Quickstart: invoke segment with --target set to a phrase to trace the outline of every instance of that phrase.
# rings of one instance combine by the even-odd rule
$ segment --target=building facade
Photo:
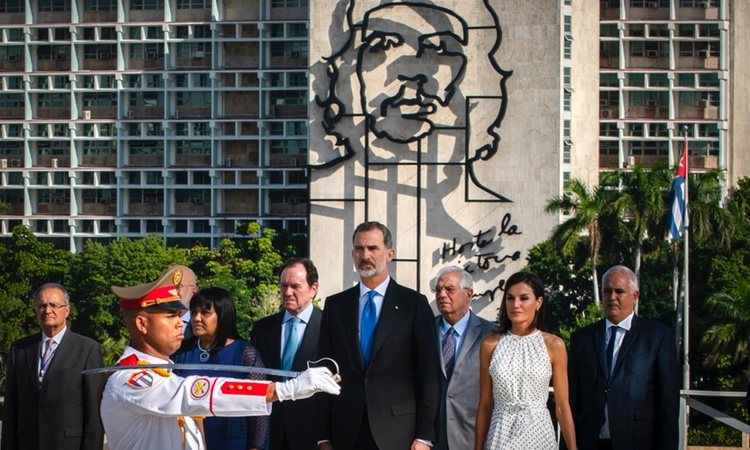
[[[543,211],[548,198],[561,194],[566,182],[574,177],[594,186],[601,172],[677,162],[687,134],[691,171],[723,169],[729,184],[750,172],[747,96],[750,54],[745,24],[750,18],[747,3],[718,0],[486,1],[416,0],[410,12],[396,2],[327,0],[311,12],[311,59],[327,63],[311,67],[312,94],[318,101],[311,107],[310,161],[318,166],[311,174],[311,253],[333,270],[323,291],[342,289],[358,279],[350,264],[348,234],[361,220],[381,220],[394,231],[397,253],[393,268],[397,278],[427,294],[435,273],[445,264],[459,264],[471,270],[477,285],[474,309],[487,318],[496,316],[496,294],[508,276],[525,265],[529,249],[547,237],[554,226],[566,217],[555,217]],[[429,47],[402,50],[413,31],[421,32],[448,54],[466,53],[467,72],[458,77],[460,94],[443,102],[459,117],[441,116],[426,100],[440,97],[429,88],[453,83],[452,65],[444,59],[429,60]],[[472,143],[485,129],[498,133],[499,144],[477,158]],[[505,90],[496,91],[495,65],[486,64],[478,77],[470,68],[485,61],[489,53],[503,70]],[[412,129],[420,142],[395,132],[391,105],[403,105],[398,113],[417,124],[402,121],[401,129]],[[472,53],[472,42],[493,42],[494,36],[503,36],[497,46]],[[459,48],[432,37],[442,33],[457,36]],[[328,234],[348,237],[342,243],[315,239]],[[406,24],[408,30],[383,22],[387,10],[393,23]],[[373,74],[391,64],[378,83]],[[504,112],[500,122],[491,120],[497,108]],[[383,94],[377,97],[368,90],[374,83]],[[497,25],[498,33],[477,37]],[[495,19],[482,22],[487,9]],[[399,98],[391,92],[417,93]],[[348,77],[352,79],[343,90],[339,87]],[[503,98],[493,105],[487,98]],[[458,22],[465,18],[464,34]],[[500,196],[482,196],[483,190]],[[432,138],[442,132],[448,139]]]
[[[747,27],[750,11],[746,2],[719,0],[601,0],[600,5],[600,26],[599,167],[603,170],[628,167],[637,164],[647,167],[655,163],[674,165],[679,158],[686,135],[688,141],[690,170],[723,169],[730,182],[750,174],[750,155],[745,144],[749,138],[747,96],[748,70]]]
[[[601,171],[677,161],[687,129],[691,170],[725,169],[729,183],[750,174],[750,103],[750,41],[747,37],[750,4],[726,0],[445,0],[400,2],[319,0],[310,9],[306,0],[7,0],[0,5],[0,196],[0,239],[9,236],[14,225],[26,225],[41,238],[77,252],[87,239],[105,240],[159,233],[172,245],[216,244],[221,237],[235,236],[238,225],[253,220],[270,227],[310,235],[310,254],[329,272],[323,294],[341,289],[357,279],[349,263],[349,233],[360,220],[381,220],[395,230],[398,253],[394,268],[400,281],[426,292],[438,267],[450,263],[472,266],[487,307],[506,276],[524,265],[528,249],[545,238],[561,218],[545,214],[542,207],[573,177],[595,184]],[[413,100],[389,99],[417,121],[390,121],[371,106],[394,88],[393,71],[403,68],[402,77],[435,81],[404,88],[418,93]],[[423,41],[452,51],[427,59],[431,46],[394,56],[395,42],[377,45],[372,36],[399,35],[407,44],[413,32],[423,33]],[[358,51],[374,45],[382,54],[377,61]],[[383,64],[396,58],[407,62],[383,70]],[[387,18],[412,27],[401,30]],[[434,41],[442,32],[452,39]]]
[[[10,0],[3,2],[0,17],[0,198],[7,206],[0,218],[0,236],[8,236],[15,225],[26,225],[41,238],[78,252],[86,239],[107,240],[122,236],[136,237],[149,233],[163,234],[168,244],[216,244],[223,236],[234,236],[238,224],[254,220],[266,226],[302,233],[307,233],[307,141],[308,13],[307,0]]]

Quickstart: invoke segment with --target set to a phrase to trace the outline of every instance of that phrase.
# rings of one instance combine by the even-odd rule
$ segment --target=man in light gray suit
[[[448,266],[439,271],[435,287],[435,299],[440,315],[436,316],[435,324],[443,371],[439,434],[433,450],[461,450],[473,448],[474,440],[476,411],[479,398],[479,350],[482,339],[496,329],[496,325],[475,315],[469,308],[473,294],[473,281],[470,274],[459,266]]]

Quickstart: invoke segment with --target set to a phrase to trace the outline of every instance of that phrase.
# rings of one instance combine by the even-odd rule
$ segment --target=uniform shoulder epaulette
[[[132,354],[118,362],[117,366],[129,366],[144,365],[153,364],[150,362],[145,360],[141,360],[134,354]],[[159,375],[163,377],[170,377],[170,371],[166,369],[160,368],[151,368],[150,370]]]

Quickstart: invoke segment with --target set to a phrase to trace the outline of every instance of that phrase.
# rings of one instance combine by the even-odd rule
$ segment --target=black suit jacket
[[[576,331],[571,338],[569,364],[570,403],[574,419],[578,448],[582,450],[598,448],[599,431],[604,422],[604,409],[606,404],[609,420],[610,434],[614,450],[672,450],[678,448],[679,385],[673,329],[654,321],[634,316],[631,328],[624,337],[611,376],[606,375],[605,324],[603,320]]]
[[[283,402],[274,404],[271,417],[270,449],[279,449],[284,436],[291,449],[296,450],[318,450],[314,426],[315,408],[315,398],[291,402]],[[277,368],[281,367],[281,336],[284,311],[267,317],[254,324],[251,336],[251,342],[257,348],[268,367]],[[307,368],[306,363],[315,359],[317,352],[317,347],[322,313],[318,308],[314,308],[295,356],[292,366],[293,370],[301,371]]]
[[[38,379],[38,367],[42,336],[37,334],[19,340],[12,344],[7,361],[6,395],[3,410],[2,437],[2,450],[84,450],[101,449],[103,444],[103,428],[99,417],[98,390],[102,379],[100,375],[81,375],[83,370],[102,366],[102,350],[98,343],[86,337],[73,333],[68,327],[40,386]]]
[[[332,358],[337,361],[341,372],[341,394],[337,396],[320,396],[321,409],[317,415],[318,419],[318,440],[329,439],[336,450],[352,449],[360,432],[363,416],[366,411],[372,436],[381,450],[407,450],[415,438],[435,441],[437,436],[435,427],[439,404],[441,371],[434,328],[434,316],[426,298],[417,292],[399,285],[391,278],[387,289],[373,339],[373,346],[370,364],[365,369],[360,349],[359,338],[359,285],[328,298],[324,307],[319,346],[319,356]]]

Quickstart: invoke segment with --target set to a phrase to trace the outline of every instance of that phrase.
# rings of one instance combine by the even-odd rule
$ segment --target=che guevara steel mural
[[[313,67],[311,127],[319,127],[317,139],[311,138],[310,155],[313,185],[311,203],[351,202],[364,210],[357,219],[381,220],[401,237],[396,246],[400,251],[406,239],[414,250],[396,256],[413,264],[419,274],[446,263],[458,263],[474,271],[479,270],[490,288],[497,287],[497,273],[511,258],[516,261],[521,255],[506,241],[510,235],[522,233],[509,214],[494,209],[492,225],[474,228],[480,221],[465,215],[473,207],[472,217],[481,216],[491,203],[498,205],[513,203],[495,184],[491,167],[499,165],[498,155],[502,154],[501,127],[508,105],[506,81],[512,74],[497,61],[502,39],[500,19],[489,1],[422,1],[336,0],[312,6],[314,28],[316,9],[332,5],[328,34],[330,52],[319,56]],[[325,197],[327,177],[354,159],[361,165],[356,181],[363,188],[341,189],[344,194]],[[425,281],[417,274],[416,286]],[[446,251],[446,245],[462,252]]]

